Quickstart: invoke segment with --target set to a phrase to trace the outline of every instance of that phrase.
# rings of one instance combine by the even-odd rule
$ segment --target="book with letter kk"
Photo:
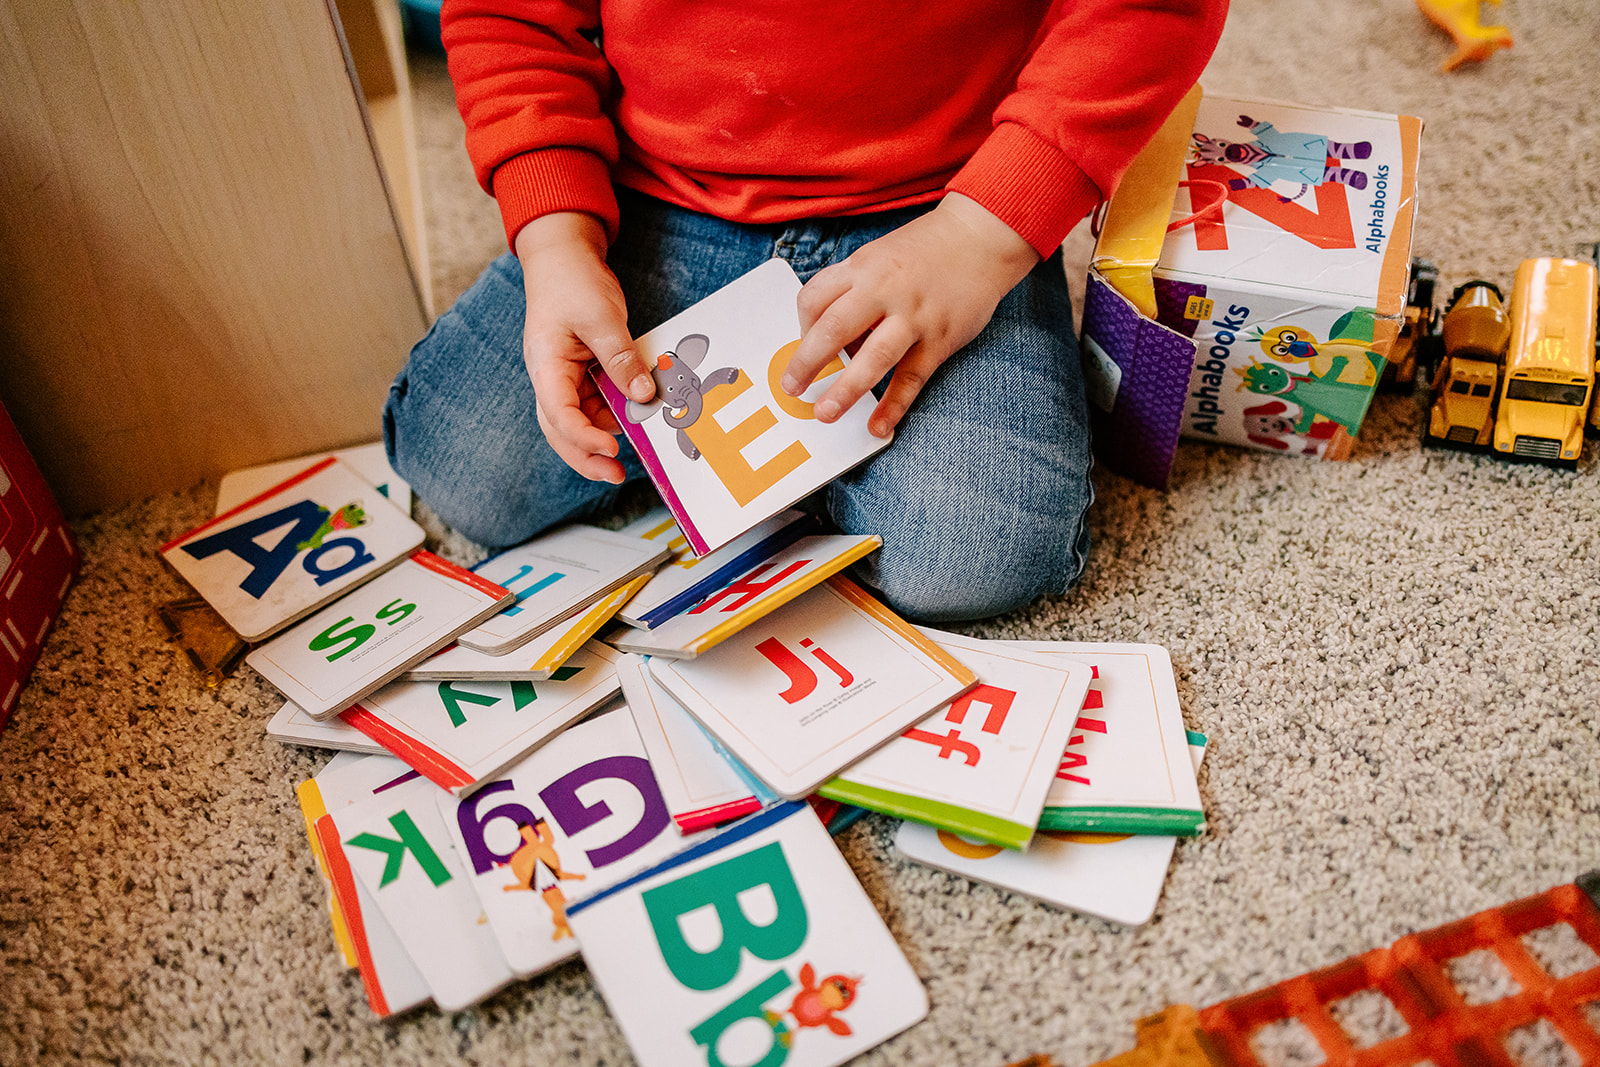
[[[591,373],[695,554],[701,556],[730,541],[886,447],[891,439],[874,437],[867,428],[871,399],[855,404],[834,424],[817,422],[811,409],[844,365],[842,353],[799,398],[787,395],[777,384],[801,338],[796,299],[802,284],[786,261],[774,258],[637,339],[641,354],[652,368],[658,395],[647,404],[631,403],[597,367]]]

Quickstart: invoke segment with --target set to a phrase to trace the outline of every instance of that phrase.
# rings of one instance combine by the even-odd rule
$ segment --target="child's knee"
[[[892,609],[910,619],[923,622],[947,622],[987,618],[1022,609],[1041,596],[1063,594],[1076,582],[1086,563],[1089,546],[1088,528],[1080,513],[1007,530],[996,530],[989,536],[934,536],[919,540],[888,538],[883,548],[866,560],[865,578]]]

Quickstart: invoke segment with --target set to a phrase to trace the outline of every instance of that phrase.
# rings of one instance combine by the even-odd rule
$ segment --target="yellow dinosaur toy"
[[[1440,71],[1450,71],[1469,61],[1482,61],[1499,49],[1512,47],[1513,41],[1510,31],[1506,26],[1485,26],[1480,23],[1480,0],[1416,0],[1417,5],[1424,15],[1450,35],[1457,45],[1457,51],[1440,64]],[[1502,0],[1488,0],[1498,7]]]

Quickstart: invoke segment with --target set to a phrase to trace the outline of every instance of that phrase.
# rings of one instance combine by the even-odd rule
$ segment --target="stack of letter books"
[[[880,546],[877,537],[836,535],[793,504],[883,445],[863,430],[816,424],[805,397],[778,399],[768,361],[789,335],[726,338],[699,305],[640,341],[666,372],[694,380],[693,412],[675,408],[665,382],[654,410],[620,411],[640,453],[669,479],[661,507],[619,530],[565,525],[464,569],[422,550],[423,533],[390,495],[405,486],[336,456],[292,465],[161,550],[164,557],[252,647],[246,661],[287,697],[267,731],[281,742],[340,750],[298,793],[310,840],[328,884],[334,936],[380,1017],[425,1003],[456,1011],[580,953],[641,1064],[840,1064],[918,1022],[929,1007],[921,983],[829,835],[863,810],[900,818],[897,845],[912,859],[1113,922],[1140,924],[1152,916],[1176,838],[1204,829],[1195,773],[1205,740],[1184,730],[1170,659],[1158,646],[981,640],[907,623],[843,573]],[[782,264],[747,275],[737,307],[792,301],[797,282]],[[695,476],[733,485],[708,512]]]

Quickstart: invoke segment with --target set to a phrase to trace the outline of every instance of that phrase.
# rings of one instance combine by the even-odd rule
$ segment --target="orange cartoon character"
[[[574,936],[566,918],[566,901],[559,884],[562,880],[585,880],[585,874],[564,871],[554,845],[554,835],[546,820],[540,818],[533,823],[519,822],[518,830],[523,842],[503,866],[509,866],[518,884],[503,886],[504,891],[534,891],[540,893],[551,911],[554,928],[552,941]]]
[[[852,1005],[861,978],[837,974],[827,976],[818,982],[812,964],[802,964],[799,974],[801,989],[795,996],[786,1012],[782,1014],[766,1012],[769,1021],[777,1025],[785,1015],[794,1020],[796,1029],[815,1027],[825,1027],[838,1036],[849,1036],[852,1032],[850,1025],[836,1015]],[[793,1031],[785,1030],[778,1038],[786,1048],[792,1040]]]

